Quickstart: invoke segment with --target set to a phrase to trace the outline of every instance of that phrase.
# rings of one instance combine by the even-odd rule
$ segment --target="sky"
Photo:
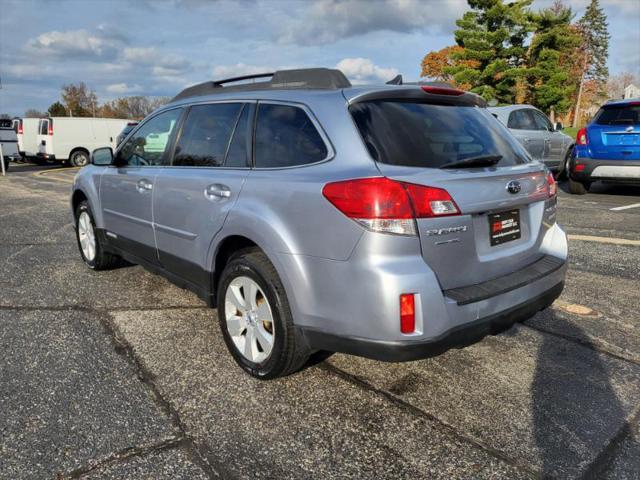
[[[107,0],[0,0],[0,114],[21,115],[29,108],[45,111],[51,103],[60,99],[60,89],[63,84],[83,81],[97,93],[100,102],[127,95],[173,96],[186,86],[203,81],[277,69],[319,66],[338,67],[355,83],[381,83],[401,72],[405,79],[415,80],[419,77],[421,60],[426,53],[454,43],[455,20],[468,8],[465,0]],[[608,18],[611,35],[609,67],[612,74],[626,71],[640,75],[640,0],[600,0]],[[580,18],[589,0],[564,0]],[[533,9],[549,6],[553,0],[534,0]]]

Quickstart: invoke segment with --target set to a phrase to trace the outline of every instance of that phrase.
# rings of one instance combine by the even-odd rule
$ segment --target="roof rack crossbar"
[[[231,83],[241,81],[255,79],[260,78],[271,77],[275,76],[273,72],[269,73],[263,73],[246,75],[219,80],[212,81],[215,86],[222,86],[227,83]]]
[[[276,89],[338,89],[347,88],[352,85],[340,70],[324,68],[308,68],[304,69],[281,70],[271,73],[263,73],[234,77],[221,80],[209,81],[186,88],[173,98],[172,102],[186,98],[235,91],[265,90]],[[224,84],[266,77],[272,77],[267,81],[225,86]]]

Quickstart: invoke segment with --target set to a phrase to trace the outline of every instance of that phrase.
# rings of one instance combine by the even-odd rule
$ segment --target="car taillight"
[[[443,87],[429,86],[422,86],[421,89],[427,93],[441,95],[459,96],[466,93],[462,90],[451,88]]]
[[[417,230],[414,218],[420,218],[459,215],[460,211],[451,197],[446,190],[391,180],[385,177],[375,177],[334,182],[325,185],[322,191],[323,195],[339,210],[345,215],[372,231],[405,235],[417,235]]]
[[[51,136],[53,135],[53,126],[51,122],[49,122],[48,131],[48,135]]]
[[[400,327],[401,333],[406,334],[414,333],[415,329],[415,301],[414,294],[400,294]]]
[[[23,134],[23,125],[21,120],[18,124],[17,134]]]
[[[587,132],[586,128],[581,128],[578,132],[576,138],[576,143],[579,145],[588,145],[588,141]]]
[[[557,183],[551,172],[547,172],[546,178],[548,186],[548,193],[550,198],[555,197],[557,194]]]

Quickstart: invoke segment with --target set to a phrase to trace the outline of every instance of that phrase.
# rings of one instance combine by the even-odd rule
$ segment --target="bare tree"
[[[606,88],[608,98],[613,99],[621,99],[623,96],[625,87],[631,84],[633,84],[640,87],[640,76],[629,72],[622,72],[622,73],[608,77]]]

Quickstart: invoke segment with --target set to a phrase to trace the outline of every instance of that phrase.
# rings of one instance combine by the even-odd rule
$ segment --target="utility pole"
[[[588,54],[585,50],[583,60],[583,65],[581,70],[581,74],[579,88],[578,93],[572,126],[575,128],[579,126],[580,107],[583,91],[585,76],[587,65],[588,58]]]

